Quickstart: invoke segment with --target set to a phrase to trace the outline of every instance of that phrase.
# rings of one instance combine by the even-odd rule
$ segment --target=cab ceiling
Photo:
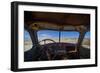
[[[57,30],[73,30],[84,29],[89,30],[90,28],[90,14],[84,14],[70,13],[63,13],[49,12],[37,12],[25,11],[24,14],[24,18],[25,28],[29,28],[35,30],[42,30],[46,29]]]

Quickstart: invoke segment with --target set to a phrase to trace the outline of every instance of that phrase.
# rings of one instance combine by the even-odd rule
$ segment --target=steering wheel
[[[32,55],[33,60],[51,60],[51,55],[50,57],[51,53],[50,55],[51,51],[50,52],[51,48],[50,46],[45,46],[45,44],[47,44],[46,40],[47,41],[52,41],[50,42],[56,43],[54,40],[50,39],[43,39],[43,40],[38,43],[38,44],[34,44],[33,48],[32,46],[33,50],[33,54],[32,52],[33,57]],[[42,45],[39,43],[44,42],[44,45]]]
[[[52,60],[51,56],[52,50],[51,52],[52,49],[50,45],[45,46],[45,44],[49,44],[48,43],[47,41],[51,41],[52,43],[56,43],[54,40],[50,39],[43,39],[43,40],[39,42],[39,45],[42,41],[43,43],[43,45],[41,50],[43,51],[41,52],[45,52],[45,53],[48,58],[48,60]]]

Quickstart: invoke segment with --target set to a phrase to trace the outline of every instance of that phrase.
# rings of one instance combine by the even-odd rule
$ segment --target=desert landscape
[[[31,49],[32,47],[32,41],[30,40],[25,40],[24,43],[24,51],[27,51]],[[64,38],[60,40],[62,41],[60,42],[71,43],[77,43],[78,39],[76,38]],[[82,47],[89,49],[90,49],[90,39],[88,38],[86,38],[83,40]],[[58,42],[58,39],[52,39],[57,42]],[[49,41],[45,43],[53,43],[51,41],[49,42]],[[42,45],[44,42],[39,43]]]

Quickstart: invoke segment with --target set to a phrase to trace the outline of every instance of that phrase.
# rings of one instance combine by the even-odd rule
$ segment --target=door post
[[[80,58],[80,51],[83,40],[86,32],[86,27],[82,26],[78,28],[78,30],[80,34],[78,40],[78,42],[76,46],[77,53],[77,57]]]

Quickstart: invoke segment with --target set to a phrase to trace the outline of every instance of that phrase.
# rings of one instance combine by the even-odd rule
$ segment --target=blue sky
[[[24,34],[24,40],[29,40],[30,38],[29,34],[25,29]]]
[[[52,39],[59,38],[59,32],[57,31],[45,30],[41,30],[43,31],[38,31],[38,39],[44,39],[49,38],[51,39],[54,38]],[[65,31],[61,32],[61,38],[78,38],[79,37],[79,33],[78,32],[74,32],[70,31],[71,32],[63,32]],[[26,31],[24,31],[24,36],[25,40],[29,40],[30,38],[29,33]],[[87,32],[85,36],[85,38],[90,38],[90,32]]]

